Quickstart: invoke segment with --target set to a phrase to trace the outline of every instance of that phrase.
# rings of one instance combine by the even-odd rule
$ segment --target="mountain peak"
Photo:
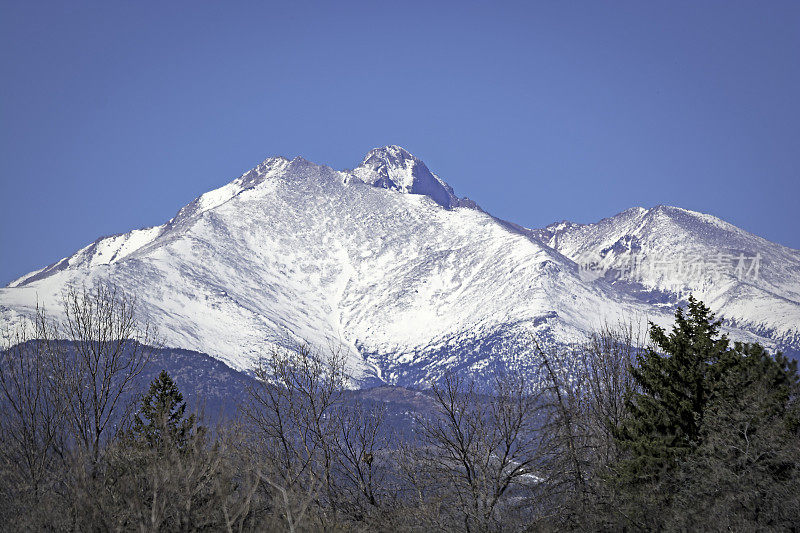
[[[421,161],[403,147],[396,145],[389,145],[381,147],[375,148],[369,151],[360,165],[364,165],[371,161],[382,161],[397,166],[402,166],[409,161]]]
[[[370,150],[360,165],[352,172],[358,179],[373,186],[397,191],[410,194],[418,194],[427,196],[443,207],[448,208],[464,205],[473,205],[461,201],[450,186],[429,170],[425,163],[400,146],[394,144]]]
[[[370,150],[356,170],[368,178],[373,178],[371,184],[382,187],[409,192],[415,178],[425,177],[426,173],[432,175],[425,164],[405,149],[396,145],[390,145]]]

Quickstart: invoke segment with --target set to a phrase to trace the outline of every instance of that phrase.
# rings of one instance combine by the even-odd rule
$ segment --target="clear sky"
[[[588,223],[633,206],[674,205],[713,214],[747,230],[793,248],[800,247],[800,2],[761,1],[613,2],[218,2],[1,2],[0,13],[0,284],[66,256],[98,237],[165,222],[194,197],[231,180],[270,155],[297,156],[339,169],[355,167],[370,148],[393,143],[406,147],[455,188],[497,216],[534,228],[562,219]]]

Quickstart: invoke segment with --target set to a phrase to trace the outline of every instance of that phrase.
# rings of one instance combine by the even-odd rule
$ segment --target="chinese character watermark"
[[[587,282],[602,278],[608,281],[622,280],[636,282],[658,279],[668,279],[685,282],[703,280],[718,282],[727,277],[732,277],[740,281],[757,281],[760,277],[762,258],[760,252],[750,256],[741,251],[738,255],[721,252],[710,256],[700,255],[655,256],[645,257],[640,254],[628,254],[614,258],[605,257],[592,253],[585,254],[577,259],[580,277]]]

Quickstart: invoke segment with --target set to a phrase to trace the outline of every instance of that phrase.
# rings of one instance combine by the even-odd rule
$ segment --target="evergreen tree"
[[[184,449],[192,436],[195,424],[195,415],[185,416],[186,405],[182,395],[174,382],[166,371],[162,371],[159,375],[151,384],[148,391],[142,399],[140,408],[134,417],[132,436],[135,441],[152,448],[161,449],[166,446],[173,446],[180,450]]]
[[[732,348],[726,336],[718,334],[720,324],[703,303],[690,297],[686,311],[679,308],[675,315],[675,324],[669,335],[660,327],[651,324],[650,336],[655,346],[641,354],[631,371],[636,387],[626,400],[628,415],[614,436],[627,456],[612,466],[611,484],[619,498],[615,512],[623,516],[626,524],[643,529],[702,529],[751,530],[769,523],[780,528],[798,518],[796,511],[787,511],[787,501],[797,502],[800,454],[800,418],[797,365],[778,354],[774,358],[759,345],[736,343]]]
[[[727,363],[720,366],[708,404],[699,447],[680,467],[678,492],[674,502],[671,520],[676,529],[693,529],[739,531],[754,531],[765,528],[791,531],[800,521],[800,408],[798,401],[800,382],[797,372],[797,363],[777,354],[774,358],[758,344],[736,344]]]
[[[654,346],[640,353],[631,371],[635,386],[626,399],[627,417],[615,432],[615,438],[626,457],[612,467],[611,484],[621,499],[619,510],[629,523],[643,529],[662,529],[676,489],[676,466],[697,447],[712,383],[713,368],[727,357],[729,342],[725,336],[718,337],[719,323],[703,303],[690,296],[686,311],[678,307],[675,314],[675,323],[670,334],[655,324],[650,325],[650,336]]]
[[[627,401],[629,416],[616,437],[632,456],[625,469],[629,477],[628,482],[651,481],[673,465],[676,459],[687,454],[698,443],[705,409],[713,382],[711,378],[717,365],[728,359],[729,341],[725,336],[718,337],[719,323],[704,304],[690,296],[687,311],[678,308],[675,315],[675,324],[669,335],[660,327],[651,323],[650,335],[655,347],[645,351],[637,357],[637,364],[631,371],[638,390],[631,393]]]

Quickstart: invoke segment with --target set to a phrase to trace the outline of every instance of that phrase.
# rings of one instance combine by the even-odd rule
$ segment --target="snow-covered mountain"
[[[488,368],[506,364],[530,364],[530,335],[558,345],[573,342],[605,321],[632,319],[669,323],[674,303],[688,287],[729,313],[734,337],[797,348],[800,323],[800,253],[755,237],[712,217],[673,208],[631,210],[591,226],[559,224],[540,230],[529,230],[490,216],[469,199],[458,198],[451,187],[403,148],[392,146],[371,150],[357,168],[341,172],[297,158],[271,158],[230,183],[195,200],[164,225],[100,239],[59,262],[25,276],[0,289],[0,316],[12,323],[33,310],[37,299],[57,315],[60,295],[65,287],[110,280],[137,296],[141,317],[158,325],[166,345],[205,352],[238,369],[250,369],[258,357],[276,343],[300,341],[346,353],[351,374],[363,385],[380,381],[421,387],[448,368],[480,375]],[[679,276],[639,279],[605,275],[636,250],[654,258],[667,253],[704,254],[720,251],[760,255],[760,277],[753,283],[728,276],[719,284],[680,285]]]
[[[709,305],[730,326],[746,329],[775,340],[779,346],[794,352],[800,343],[800,252],[771,242],[742,230],[716,217],[675,207],[658,206],[651,209],[633,208],[593,224],[557,223],[536,232],[544,243],[575,261],[582,267],[585,277],[601,277],[623,292],[633,295],[645,302],[666,304],[672,307],[691,293]]]

